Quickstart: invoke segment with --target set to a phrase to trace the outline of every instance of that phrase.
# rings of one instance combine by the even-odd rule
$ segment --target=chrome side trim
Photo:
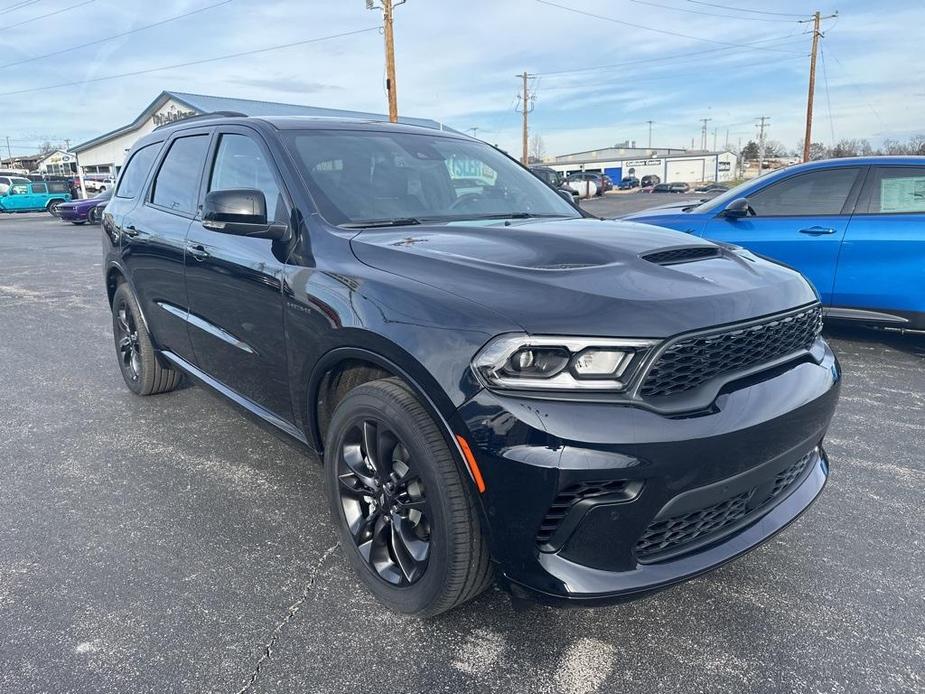
[[[155,303],[161,308],[170,313],[180,318],[190,324],[237,348],[250,354],[256,354],[256,352],[250,345],[223,329],[188,311],[175,306],[166,302],[156,301]]]
[[[907,324],[910,321],[906,318],[883,312],[861,309],[830,307],[832,308],[824,308],[824,315],[837,319],[858,320],[866,320],[887,323]]]
[[[279,417],[263,407],[236,392],[177,355],[169,351],[160,351],[162,356],[185,372],[204,383],[254,415],[274,426],[305,444],[309,445],[304,433],[293,424]]]

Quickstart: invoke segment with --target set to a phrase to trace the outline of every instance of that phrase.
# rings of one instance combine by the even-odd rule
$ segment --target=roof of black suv
[[[402,132],[432,135],[438,133],[448,136],[470,139],[466,135],[449,128],[436,129],[423,126],[411,125],[371,119],[312,116],[249,116],[241,114],[223,113],[204,114],[171,122],[157,128],[154,132],[164,132],[189,127],[196,127],[204,125],[252,123],[256,121],[268,124],[278,130],[332,129],[345,130],[388,130],[392,132]]]

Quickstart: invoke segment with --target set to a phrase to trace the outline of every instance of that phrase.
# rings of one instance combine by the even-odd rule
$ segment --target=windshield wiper
[[[567,218],[569,215],[560,214],[540,213],[518,212],[512,212],[508,213],[503,213],[467,216],[464,218],[468,220],[509,219],[551,218]]]
[[[382,227],[403,226],[418,225],[422,223],[418,218],[407,218],[384,219],[378,220],[367,220],[356,222],[342,224],[338,225],[343,228],[369,228]]]

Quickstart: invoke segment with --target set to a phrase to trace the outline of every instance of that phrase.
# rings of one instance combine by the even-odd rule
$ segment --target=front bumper
[[[836,405],[841,373],[833,352],[820,339],[819,357],[786,364],[762,375],[728,385],[719,395],[710,411],[693,416],[667,416],[641,408],[606,403],[513,398],[483,390],[460,408],[486,485],[482,500],[492,552],[502,579],[513,592],[549,602],[599,603],[632,599],[701,574],[747,552],[788,525],[817,498],[828,476],[828,461],[821,445]]]
[[[80,208],[67,208],[63,209],[59,206],[56,211],[55,215],[63,221],[86,221],[88,211]]]

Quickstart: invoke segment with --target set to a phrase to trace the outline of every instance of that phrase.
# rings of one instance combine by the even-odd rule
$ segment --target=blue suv
[[[816,286],[828,316],[909,330],[925,330],[925,157],[866,157],[812,162],[785,169],[746,183],[701,204],[683,202],[631,214],[624,219],[680,230],[716,241],[737,244],[798,269]]]

